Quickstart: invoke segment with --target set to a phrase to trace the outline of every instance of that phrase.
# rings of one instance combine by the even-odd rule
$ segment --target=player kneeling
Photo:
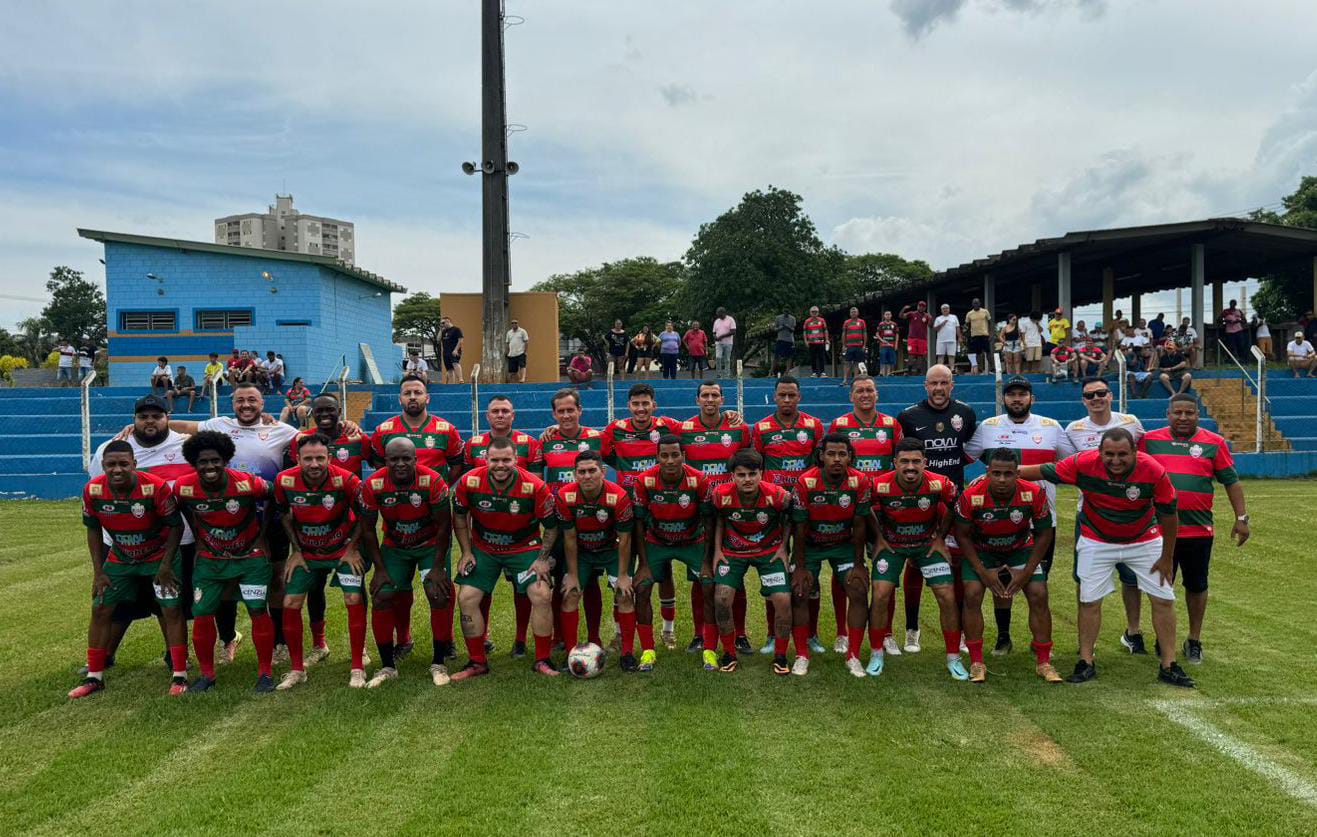
[[[866,520],[870,515],[871,485],[869,476],[851,467],[854,456],[851,440],[843,433],[834,431],[824,436],[818,455],[823,465],[810,468],[802,473],[794,489],[792,517],[795,524],[793,547],[792,604],[793,634],[797,652],[792,668],[792,674],[805,675],[810,664],[809,599],[819,585],[819,578],[824,560],[831,565],[833,577],[843,582],[848,601],[846,667],[854,677],[867,676],[859,658],[867,614],[867,594],[869,583],[863,557],[866,540]]]
[[[964,554],[960,574],[965,586],[964,629],[971,662],[970,682],[983,683],[988,672],[983,661],[983,619],[981,609],[985,586],[999,599],[1009,600],[1022,590],[1027,601],[1038,676],[1053,684],[1063,680],[1051,662],[1051,617],[1048,600],[1047,575],[1041,564],[1055,537],[1046,494],[1041,485],[1018,479],[1019,462],[1013,449],[1000,448],[990,451],[985,458],[988,473],[967,486],[955,505],[955,536]]]

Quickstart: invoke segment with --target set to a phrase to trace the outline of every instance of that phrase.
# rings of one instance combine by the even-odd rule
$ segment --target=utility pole
[[[501,383],[505,377],[506,365],[504,339],[508,327],[509,265],[509,239],[507,139],[505,85],[503,0],[482,0],[482,161],[480,166],[483,188],[483,282],[482,377],[485,381]]]

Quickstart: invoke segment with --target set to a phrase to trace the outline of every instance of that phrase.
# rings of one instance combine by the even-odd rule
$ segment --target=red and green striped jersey
[[[873,420],[867,424],[852,411],[835,419],[828,428],[828,432],[842,432],[849,438],[855,453],[853,468],[870,474],[891,470],[895,444],[902,438],[903,432],[899,422],[893,417],[877,411]]]
[[[598,494],[590,499],[576,481],[564,485],[557,495],[556,506],[559,528],[575,530],[578,550],[591,553],[599,553],[617,549],[619,534],[633,531],[634,513],[632,501],[627,491],[615,483],[605,480]]]
[[[828,329],[826,320],[821,317],[807,317],[803,324],[803,334],[806,345],[823,345],[827,343],[828,339]]]
[[[505,486],[496,486],[490,478],[487,466],[481,466],[460,477],[454,495],[454,514],[470,516],[472,544],[490,555],[510,555],[536,550],[541,546],[541,528],[556,528],[557,521],[553,496],[544,482],[524,469],[515,469],[512,480]]]
[[[806,524],[807,546],[823,548],[851,543],[857,518],[861,521],[869,515],[871,499],[871,482],[868,476],[853,468],[849,468],[839,481],[834,483],[821,468],[816,466],[804,471],[794,487],[792,522]]]
[[[680,423],[673,419],[663,416],[654,416],[646,428],[636,428],[633,418],[618,419],[607,426],[603,432],[603,442],[601,451],[606,461],[616,469],[619,485],[629,490],[640,473],[656,465],[658,441],[661,436],[668,433],[679,433]]]
[[[575,458],[578,454],[587,450],[601,451],[604,436],[600,431],[585,427],[579,427],[576,435],[570,437],[555,428],[541,444],[543,467],[543,479],[555,495],[565,483],[574,481]]]
[[[876,334],[880,346],[896,348],[899,341],[899,325],[894,321],[883,320],[877,325]]]
[[[813,465],[814,450],[824,434],[824,426],[821,420],[799,411],[791,425],[784,425],[776,412],[754,424],[751,437],[751,445],[764,458],[764,481],[789,489],[793,488],[800,474]]]
[[[116,563],[148,563],[162,560],[170,529],[182,525],[173,495],[165,479],[143,471],[136,471],[131,487],[124,495],[115,495],[104,474],[93,478],[84,486],[82,510],[84,524],[89,527],[99,525],[111,538],[110,561]]]
[[[742,500],[734,482],[728,482],[712,487],[709,495],[712,511],[723,523],[721,550],[727,558],[757,558],[771,555],[784,545],[792,512],[791,494],[786,488],[761,481],[755,499],[746,505]]]
[[[508,436],[513,443],[517,467],[538,475],[543,470],[543,458],[539,441],[529,434],[513,429]],[[485,465],[489,445],[495,437],[491,431],[473,434],[467,442],[464,461],[467,469]]]
[[[979,477],[967,486],[955,504],[956,520],[969,528],[975,546],[979,551],[997,555],[1012,553],[1033,546],[1033,532],[1053,528],[1046,492],[1039,484],[1018,479],[1014,494],[1007,502],[1001,503],[991,494],[989,480],[985,477]]]
[[[383,421],[374,431],[371,442],[373,454],[377,461],[383,461],[385,447],[393,438],[404,437],[409,439],[415,444],[418,464],[432,469],[448,480],[452,480],[462,466],[463,445],[459,432],[454,425],[434,415],[430,415],[418,426],[409,425],[404,414]]]
[[[193,522],[198,554],[202,557],[215,559],[265,557],[266,553],[257,543],[262,528],[260,505],[271,496],[270,486],[258,476],[226,468],[221,488],[213,495],[205,488],[196,472],[179,478],[175,484],[175,493],[180,510]]]
[[[1213,517],[1214,479],[1226,487],[1239,481],[1228,444],[1222,436],[1200,428],[1190,437],[1181,439],[1172,434],[1168,426],[1146,433],[1139,441],[1139,450],[1149,455],[1165,468],[1176,491],[1179,526],[1177,538],[1214,537]]]
[[[700,472],[713,484],[730,479],[727,469],[728,460],[734,453],[750,444],[751,427],[744,423],[733,427],[725,416],[720,415],[719,422],[712,428],[706,426],[701,416],[698,414],[680,424],[677,434],[680,439],[686,464]]]
[[[1099,450],[1084,452],[1041,466],[1042,478],[1051,482],[1077,485],[1082,495],[1082,505],[1078,517],[1081,535],[1105,543],[1137,543],[1157,539],[1162,534],[1155,515],[1173,514],[1176,510],[1176,492],[1165,469],[1151,455],[1136,455],[1134,467],[1130,473],[1118,479],[1111,476],[1102,462]]]
[[[848,319],[843,323],[842,330],[843,347],[848,348],[862,348],[866,345],[867,333],[867,323],[861,318]]]
[[[372,444],[371,439],[363,434],[352,436],[341,434],[332,440],[329,450],[331,463],[353,474],[360,476],[363,463],[368,459]],[[298,433],[290,442],[286,457],[288,468],[297,465],[298,449],[303,440],[320,432],[313,428]]]
[[[434,520],[434,508],[445,506],[449,501],[449,487],[440,475],[431,469],[418,465],[412,482],[408,485],[400,485],[394,481],[387,467],[377,471],[366,479],[361,486],[359,501],[362,508],[378,513],[383,521],[384,546],[406,549],[437,546],[439,529]]]
[[[664,482],[659,465],[647,470],[640,475],[633,488],[636,516],[644,522],[646,543],[669,546],[685,546],[703,542],[706,536],[703,523],[710,482],[700,471],[689,465],[684,465],[682,474],[675,484]]]
[[[349,534],[355,519],[353,510],[360,488],[361,478],[331,464],[327,475],[318,485],[312,486],[306,482],[299,467],[288,469],[277,474],[274,490],[274,502],[280,513],[291,515],[298,547],[306,560],[328,561],[340,559],[346,554]]]
[[[895,470],[873,476],[872,506],[884,539],[890,547],[902,549],[928,548],[937,532],[940,520],[951,511],[955,498],[955,485],[951,480],[936,473],[925,471],[921,481],[912,490],[907,490],[899,481]]]

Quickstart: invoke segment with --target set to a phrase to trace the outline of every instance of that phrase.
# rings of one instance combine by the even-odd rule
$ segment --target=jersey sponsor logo
[[[494,505],[490,500],[486,499],[482,499],[477,502],[477,507],[482,510],[488,511],[493,509]]]
[[[240,597],[247,601],[256,600],[261,600],[267,598],[267,585],[255,585],[239,584]]]
[[[1010,519],[1012,523],[1018,524],[1022,521],[1024,516],[1022,511],[1018,509],[1015,509],[1010,512]]]
[[[380,499],[381,506],[390,507],[394,506],[397,502],[397,498],[391,495],[384,497]]]
[[[986,521],[991,521],[995,519],[995,514],[991,511],[987,511],[982,515],[982,519]]]
[[[363,579],[363,575],[342,572],[338,572],[337,576],[341,586],[346,587],[358,587],[362,586]]]
[[[939,562],[921,567],[921,572],[925,579],[929,580],[939,576],[943,576],[950,575],[951,571],[949,564],[945,562]]]
[[[107,513],[112,513],[115,511],[115,507],[112,503],[102,504],[101,508],[102,512]]]
[[[806,469],[806,459],[784,459],[780,461],[780,466],[779,470],[792,471],[800,471]]]
[[[786,577],[784,572],[776,572],[762,576],[761,581],[764,586],[780,586],[786,584]]]

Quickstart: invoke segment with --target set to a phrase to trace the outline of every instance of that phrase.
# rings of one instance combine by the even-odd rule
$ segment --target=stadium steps
[[[1256,440],[1258,397],[1243,378],[1235,379],[1215,379],[1200,381],[1198,388],[1202,402],[1216,420],[1221,434],[1230,439],[1238,440],[1235,446],[1242,449],[1253,449],[1242,440]],[[1263,451],[1290,451],[1292,446],[1270,416],[1264,416],[1263,433]]]
[[[1317,404],[1317,379],[1297,378],[1290,377],[1288,370],[1284,372],[1273,370],[1267,380],[1267,395],[1269,402],[1269,416],[1277,431],[1287,442],[1290,450],[1298,452],[1317,452]],[[1256,398],[1256,388],[1250,383],[1245,383],[1250,396]],[[1251,423],[1248,432],[1241,438],[1250,439],[1255,438]]]

